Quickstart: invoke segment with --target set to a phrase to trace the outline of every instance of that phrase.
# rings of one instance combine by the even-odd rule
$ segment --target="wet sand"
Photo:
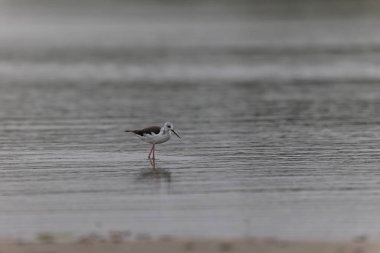
[[[82,237],[75,240],[67,241],[58,241],[52,236],[47,234],[41,236],[32,242],[28,242],[17,240],[4,240],[0,241],[0,252],[15,253],[30,253],[34,252],[45,253],[62,253],[66,252],[77,253],[97,253],[106,252],[110,253],[129,252],[155,252],[159,253],[184,252],[210,253],[215,252],[234,252],[241,253],[245,252],[290,253],[342,253],[346,252],[359,253],[363,253],[380,252],[380,243],[371,242],[367,241],[366,237],[359,237],[353,240],[349,241],[330,242],[326,241],[288,241],[271,238],[261,239],[254,238],[238,239],[176,239],[168,237],[153,239],[145,235],[140,235],[136,239],[124,240],[120,234],[113,234],[108,238],[95,235]]]

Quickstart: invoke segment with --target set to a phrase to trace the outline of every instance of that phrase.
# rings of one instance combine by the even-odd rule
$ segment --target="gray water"
[[[374,1],[349,1],[344,6],[336,2],[277,4],[257,1],[255,5],[244,3],[234,5],[190,4],[183,6],[170,4],[125,5],[114,2],[114,8],[99,3],[92,9],[85,6],[57,5],[46,6],[37,2],[30,5],[2,3],[0,39],[0,236],[30,237],[43,231],[76,234],[121,230],[158,235],[209,237],[274,236],[283,238],[340,239],[365,234],[375,238],[380,238],[380,20],[376,14],[380,9]],[[150,146],[123,130],[163,123],[170,120],[182,138],[173,137],[170,141],[157,147],[157,171],[152,171],[147,157]]]

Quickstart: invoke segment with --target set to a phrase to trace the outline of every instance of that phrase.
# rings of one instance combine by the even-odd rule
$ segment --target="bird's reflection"
[[[153,169],[149,168],[145,168],[141,170],[137,178],[138,181],[152,180],[160,182],[164,181],[165,182],[170,183],[172,179],[171,174],[172,173],[168,170],[163,168],[157,168]]]

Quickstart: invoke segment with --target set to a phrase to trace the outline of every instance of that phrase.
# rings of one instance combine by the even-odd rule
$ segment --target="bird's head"
[[[172,123],[168,122],[167,121],[164,125],[164,127],[165,131],[169,131],[169,133],[172,132],[179,138],[182,138],[174,131],[174,127]]]

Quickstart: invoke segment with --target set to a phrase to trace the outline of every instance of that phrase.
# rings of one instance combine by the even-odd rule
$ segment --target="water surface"
[[[55,10],[10,5],[2,17],[7,23],[1,27],[0,75],[0,235],[30,237],[42,231],[77,234],[115,230],[129,230],[135,233],[165,234],[181,236],[276,236],[288,238],[327,239],[349,238],[363,233],[379,238],[380,185],[379,158],[380,121],[379,20],[374,13],[376,5],[355,11],[348,5],[315,5],[315,13],[303,5],[295,4],[295,12],[280,4],[269,5],[261,3],[257,8],[232,7],[208,8],[196,5],[190,10],[180,6],[167,9],[155,6],[127,8],[97,16],[82,9],[66,9],[59,16]],[[124,133],[125,128],[136,128],[172,121],[182,139],[175,138],[157,147],[157,172],[151,171],[147,155],[150,147],[131,134]]]

